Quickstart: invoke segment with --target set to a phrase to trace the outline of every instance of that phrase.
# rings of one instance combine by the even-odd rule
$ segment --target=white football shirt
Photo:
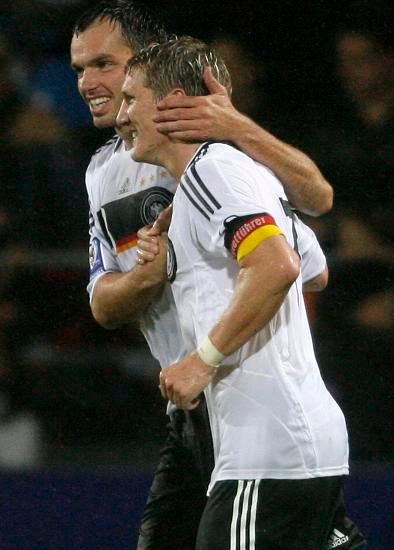
[[[90,208],[90,281],[87,289],[92,299],[96,282],[107,272],[128,272],[136,266],[136,253],[137,231],[142,227],[153,222],[159,212],[171,203],[176,186],[175,182],[164,168],[136,162],[131,158],[131,152],[126,150],[123,141],[117,136],[112,139],[93,156],[86,173],[86,184]],[[162,294],[152,304],[142,317],[140,325],[153,356],[157,359],[162,367],[166,367],[172,363],[178,361],[185,353],[174,303],[170,288],[167,283]]]
[[[217,379],[207,388],[206,393],[215,450],[215,465],[210,487],[218,480],[271,478],[282,479],[299,479],[312,477],[348,474],[348,440],[343,414],[325,386],[316,361],[302,293],[301,275],[292,286],[278,313],[262,330],[219,367]],[[184,339],[188,352],[192,352],[206,336],[226,309],[232,297],[240,267],[224,244],[231,239],[229,228],[234,219],[263,213],[272,216],[290,244],[305,256],[307,280],[321,272],[325,265],[324,256],[312,232],[288,209],[282,185],[272,172],[229,145],[215,143],[202,145],[183,175],[173,201],[173,216],[169,233],[168,274],[172,287]]]

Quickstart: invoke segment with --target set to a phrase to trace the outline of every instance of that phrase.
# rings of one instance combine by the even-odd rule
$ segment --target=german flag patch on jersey
[[[165,188],[155,186],[137,193],[126,196],[104,205],[98,215],[101,224],[104,232],[110,245],[118,254],[137,245],[137,233],[143,226],[152,224],[161,212],[171,204],[173,198],[173,194]]]

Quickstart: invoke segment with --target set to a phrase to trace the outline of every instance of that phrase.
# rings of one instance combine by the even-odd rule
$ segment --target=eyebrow
[[[93,66],[98,64],[101,62],[111,60],[114,58],[109,54],[99,54],[91,60],[89,61],[88,66]],[[82,68],[81,66],[76,63],[71,63],[70,65],[73,70],[77,70]]]

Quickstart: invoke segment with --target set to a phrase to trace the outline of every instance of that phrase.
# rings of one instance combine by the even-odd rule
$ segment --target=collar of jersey
[[[184,171],[185,172],[188,170],[191,165],[198,161],[201,157],[205,155],[209,147],[212,143],[215,143],[213,141],[210,141],[202,143],[195,153],[192,158],[189,162]]]

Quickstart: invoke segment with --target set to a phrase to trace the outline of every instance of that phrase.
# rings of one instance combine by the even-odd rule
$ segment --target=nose
[[[118,127],[123,126],[129,123],[129,120],[127,103],[123,100],[119,111],[116,120],[116,124]]]
[[[82,75],[79,77],[78,84],[79,89],[82,94],[94,90],[97,86],[97,80],[95,72],[93,68],[87,67],[83,71]]]

